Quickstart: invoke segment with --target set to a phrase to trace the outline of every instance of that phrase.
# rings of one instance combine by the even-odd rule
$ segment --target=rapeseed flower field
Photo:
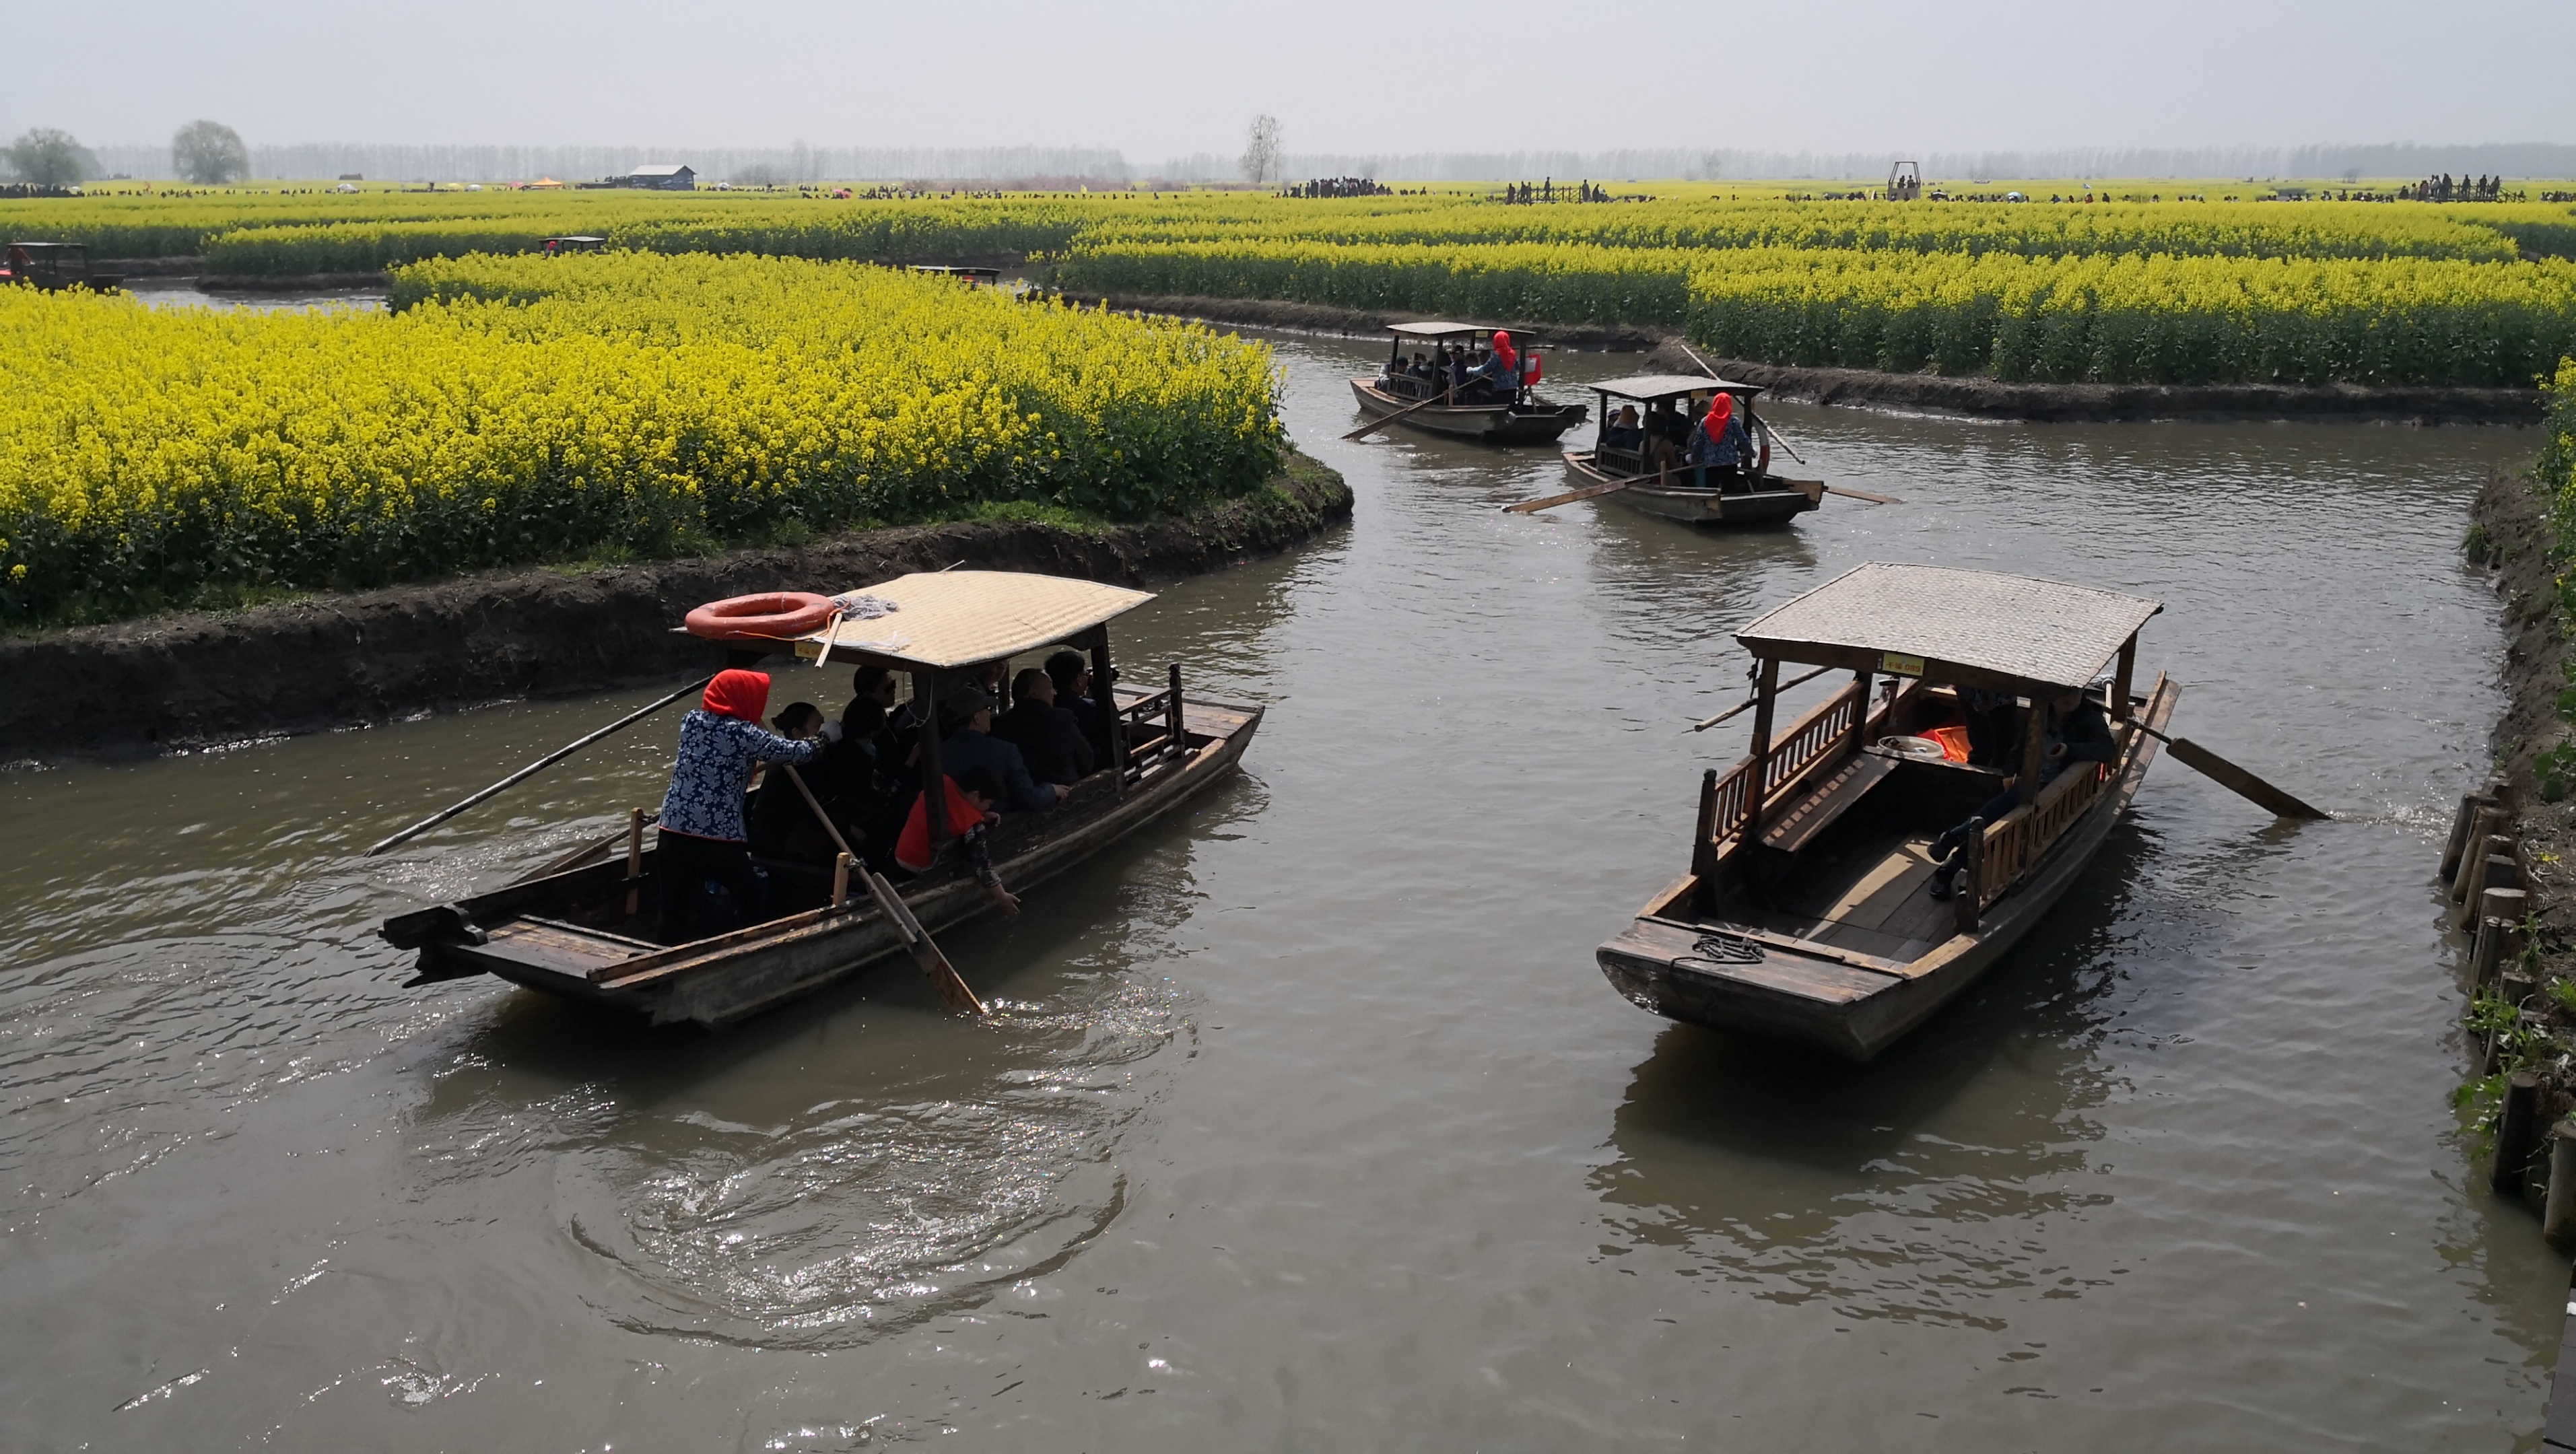
[[[405,270],[390,313],[155,310],[124,297],[0,287],[0,623],[93,619],[295,589],[355,587],[521,562],[665,554],[1025,503],[1121,520],[1178,511],[1253,488],[1276,470],[1283,445],[1268,349],[1193,327],[1038,302],[885,269],[790,259],[609,253],[559,258],[472,257]]]

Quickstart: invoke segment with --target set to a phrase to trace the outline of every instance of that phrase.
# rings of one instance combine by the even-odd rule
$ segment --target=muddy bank
[[[1349,520],[1353,496],[1336,472],[1300,454],[1269,488],[1193,516],[1090,532],[1031,522],[966,522],[871,531],[808,546],[571,573],[540,568],[335,596],[229,614],[183,614],[0,641],[0,763],[139,754],[374,722],[414,713],[515,697],[576,694],[683,675],[710,659],[707,645],[672,630],[688,609],[707,600],[776,589],[842,590],[908,572],[963,564],[1137,584],[1201,573],[1303,542]]]
[[[2466,548],[2473,563],[2487,568],[2490,586],[2502,601],[2506,647],[2502,678],[2509,704],[2490,740],[2497,770],[2508,777],[2542,928],[2543,959],[2557,970],[2576,969],[2566,946],[2576,945],[2576,834],[2576,793],[2547,802],[2536,769],[2536,758],[2576,732],[2559,711],[2560,695],[2569,688],[2567,635],[2557,606],[2559,564],[2553,558],[2554,541],[2541,488],[2525,473],[2500,473],[2490,480],[2474,504]]]
[[[2538,390],[2399,386],[2158,385],[2052,384],[1845,369],[1778,366],[1748,360],[1711,357],[1710,364],[1729,377],[1764,386],[1787,398],[1822,404],[2057,422],[2188,419],[2209,420],[2344,420],[2431,424],[2452,423],[2537,424],[2544,406]],[[1697,371],[1678,343],[1667,343],[1649,355],[1648,364],[1657,370]]]
[[[1395,311],[1372,311],[1282,300],[1172,296],[1089,295],[1068,292],[1061,295],[1070,302],[1207,322],[1332,335],[1376,337],[1391,323],[1429,321],[1437,315]],[[1641,326],[1553,325],[1536,326],[1535,331],[1551,346],[1591,351],[1646,352],[1671,339],[1670,331]]]
[[[2530,424],[2542,416],[2542,399],[2536,390],[2444,387],[2052,384],[1845,369],[1784,366],[1710,356],[1709,363],[1727,377],[1764,386],[1787,398],[1826,405],[2052,422],[2155,420],[2349,420],[2420,424],[2461,423]],[[1420,321],[1429,315],[1361,310],[1286,301],[1187,297],[1067,296],[1069,300],[1223,324],[1361,336],[1380,334],[1390,322]],[[1555,347],[1645,354],[1640,371],[1699,373],[1673,330],[1640,326],[1540,325],[1534,330]]]
[[[262,276],[258,275],[202,275],[195,280],[198,287],[208,291],[268,292],[339,291],[355,289],[379,289],[390,287],[390,275],[382,271],[353,271],[297,275]]]

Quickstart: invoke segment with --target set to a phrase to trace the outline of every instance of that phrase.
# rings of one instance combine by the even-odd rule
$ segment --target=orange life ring
[[[700,606],[687,614],[684,625],[689,634],[712,640],[777,640],[803,636],[823,628],[833,615],[830,598],[809,592],[774,592],[725,599]]]

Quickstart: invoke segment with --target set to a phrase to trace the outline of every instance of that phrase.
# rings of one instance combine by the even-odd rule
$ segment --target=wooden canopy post
[[[1126,745],[1114,696],[1114,674],[1107,626],[1103,624],[1091,630],[1088,643],[1096,706],[1101,721],[1116,793],[1124,795],[1128,762]]]
[[[1704,770],[1692,857],[1691,872],[1703,881],[1714,871],[1716,859],[1715,837],[1717,830],[1717,771],[1713,768]],[[1704,881],[1701,887],[1704,895],[1706,887]]]
[[[1870,712],[1870,698],[1873,682],[1873,672],[1864,667],[1856,672],[1853,689],[1856,697],[1853,722],[1849,732],[1849,743],[1841,755],[1848,756],[1855,754],[1867,745],[1867,725]]]
[[[2025,725],[2025,740],[2021,769],[2016,786],[2016,797],[2020,804],[2027,805],[2035,799],[2040,789],[2040,779],[2045,767],[2048,724],[2047,719],[2051,698],[2040,694],[2045,688],[2035,684]]]
[[[1744,812],[1745,838],[1749,841],[1759,836],[1768,795],[1767,777],[1778,688],[1779,660],[1774,657],[1762,657],[1757,673],[1755,718],[1748,753],[1750,761]]]
[[[917,755],[923,792],[930,850],[934,856],[950,837],[946,814],[946,796],[941,759],[935,672],[923,670],[912,672],[915,714],[920,720]]]
[[[2112,689],[2111,719],[2115,724],[2128,722],[2131,717],[2131,696],[2138,635],[2134,631],[2124,642],[2118,654]]]
[[[1167,754],[1176,757],[1186,751],[1181,666],[1175,662],[1170,664],[1167,706]]]

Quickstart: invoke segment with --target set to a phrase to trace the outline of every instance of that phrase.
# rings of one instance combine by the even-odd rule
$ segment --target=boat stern
[[[1695,926],[1642,915],[1595,952],[1604,975],[1626,1000],[1665,1018],[1802,1045],[1857,1063],[1869,1060],[1911,1022],[1902,1003],[1908,979],[1790,950],[1715,926]]]

